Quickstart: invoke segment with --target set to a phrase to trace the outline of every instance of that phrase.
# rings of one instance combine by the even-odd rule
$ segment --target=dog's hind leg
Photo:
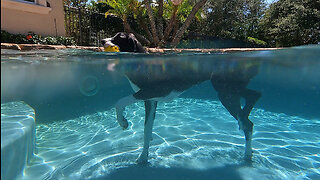
[[[138,99],[137,99],[132,95],[128,95],[130,96],[127,96],[121,99],[117,102],[115,106],[116,108],[117,121],[122,128],[125,129],[128,127],[128,123],[127,119],[125,119],[123,115],[123,111],[125,110],[125,107],[138,101]]]
[[[229,112],[238,122],[239,125],[239,129],[244,131],[246,143],[245,150],[245,157],[244,157],[246,161],[251,161],[252,155],[252,149],[251,144],[252,138],[253,124],[248,118],[248,116],[245,116],[240,104],[240,96],[237,94],[218,92],[218,96],[221,102],[224,106]]]
[[[247,161],[251,161],[252,157],[252,148],[251,144],[252,140],[253,124],[248,118],[239,116],[238,120],[242,125],[242,129],[244,133],[246,142],[245,147],[245,154],[244,159]]]
[[[251,111],[258,100],[261,96],[261,93],[257,91],[249,89],[246,88],[246,89],[242,91],[240,95],[242,96],[240,97],[244,97],[245,101],[246,102],[244,107],[243,108],[243,114],[242,114],[243,116],[248,118],[248,117],[251,112]]]
[[[246,147],[245,156],[245,160],[250,161],[251,161],[252,157],[252,149],[251,145],[252,139],[253,123],[248,118],[254,106],[258,100],[261,96],[261,93],[256,91],[252,90],[246,88],[245,90],[241,92],[241,96],[245,98],[246,103],[241,112],[239,115],[239,120],[243,126],[243,130],[245,135],[246,141]]]
[[[147,162],[148,160],[148,153],[150,142],[152,138],[152,131],[155,117],[157,104],[157,101],[147,100],[145,102],[145,114],[144,133],[144,141],[143,150],[138,159],[137,158],[137,163],[139,164],[143,164]]]
[[[218,92],[218,97],[220,101],[223,105],[233,117],[237,120],[238,120],[240,130],[241,128],[242,130],[242,125],[238,118],[239,114],[241,113],[240,96],[239,96],[235,94],[220,92]]]

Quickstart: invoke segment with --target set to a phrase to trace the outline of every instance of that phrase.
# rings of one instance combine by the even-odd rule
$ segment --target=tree
[[[107,4],[103,2],[97,1],[97,2],[92,0],[91,2],[87,4],[85,8],[86,12],[90,12],[89,14],[91,18],[90,19],[90,23],[89,27],[90,29],[95,31],[107,36],[111,36],[120,31],[123,29],[122,21],[121,19],[114,16],[110,16],[106,17],[104,13],[112,9],[112,7]]]
[[[205,9],[207,9],[206,14],[206,18],[205,23],[202,27],[201,33],[211,36],[223,38],[228,38],[241,40],[245,40],[249,37],[260,37],[259,25],[260,19],[262,18],[265,7],[264,0],[211,0],[206,5]]]
[[[180,5],[183,0],[173,0],[174,4],[170,1],[165,1],[161,0],[155,1],[145,0],[142,2],[135,0],[120,0],[116,1],[112,0],[106,0],[106,2],[114,9],[107,12],[117,15],[123,20],[124,28],[125,32],[133,32],[141,43],[151,46],[157,47],[162,46],[169,43],[169,39],[172,40],[172,45],[175,46],[178,44],[187,28],[191,25],[190,24],[195,17],[197,12],[203,7],[207,0],[201,0],[197,2],[190,0],[185,0],[183,4],[193,7],[184,22],[182,22],[182,26],[178,28],[179,24],[177,20]],[[137,18],[135,20],[143,30],[139,33],[133,29],[128,21],[129,17]],[[168,9],[171,10],[171,16],[167,16]],[[145,19],[146,15],[148,17],[146,23]],[[157,12],[157,17],[153,15]],[[173,38],[169,38],[171,33]],[[173,28],[176,30],[172,32]],[[192,3],[195,6],[191,6]],[[163,8],[168,7],[170,8]]]
[[[153,40],[154,44],[158,44],[159,42],[158,34],[157,33],[156,26],[153,14],[150,3],[150,0],[144,0],[145,7],[146,7],[150,22],[151,30],[153,38]]]
[[[245,24],[244,24],[246,32],[246,36],[249,37],[257,37],[262,38],[261,33],[262,33],[260,27],[259,28],[259,23],[261,20],[264,14],[264,12],[266,8],[266,2],[265,4],[264,0],[246,0],[244,6],[245,20]]]
[[[81,7],[85,7],[87,3],[89,0],[65,0],[63,1],[64,5],[71,6],[77,8]]]
[[[278,47],[287,46],[294,46],[306,44],[315,44],[320,42],[320,4],[319,0],[280,0],[272,4],[271,4],[264,17],[261,23],[261,27],[263,28],[265,38],[268,42],[274,46]]]
[[[143,36],[133,30],[130,25],[128,21],[128,19],[132,13],[136,13],[140,6],[141,8],[141,3],[135,0],[116,0],[118,1],[112,0],[106,0],[102,1],[105,2],[112,7],[112,10],[110,10],[107,12],[106,13],[107,16],[112,14],[122,19],[123,21],[124,31],[126,32],[130,32],[134,33],[139,41],[144,44],[149,45],[151,44],[150,41]]]
[[[207,18],[205,26],[205,34],[218,37],[225,38],[239,39],[243,39],[244,33],[239,31],[241,31],[245,29],[240,25],[244,24],[245,15],[243,12],[244,0],[217,0],[215,1],[210,1],[206,8],[208,9],[207,14]]]
[[[193,8],[191,12],[184,23],[183,26],[182,26],[174,37],[173,42],[172,40],[172,45],[175,46],[178,44],[182,36],[186,29],[187,29],[194,18],[199,9],[205,4],[207,0],[202,0],[198,2],[197,2]]]

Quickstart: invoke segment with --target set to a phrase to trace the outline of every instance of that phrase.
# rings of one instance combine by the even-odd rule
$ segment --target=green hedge
[[[60,36],[56,37],[47,36],[46,38],[31,32],[27,34],[29,35],[17,34],[13,34],[6,32],[8,31],[1,30],[1,42],[6,43],[26,44],[37,44],[56,45],[76,45],[75,40],[71,37],[64,37]]]
[[[263,47],[267,46],[267,43],[264,41],[260,40],[256,38],[250,37],[247,38],[248,42],[250,42],[259,46],[263,46]]]

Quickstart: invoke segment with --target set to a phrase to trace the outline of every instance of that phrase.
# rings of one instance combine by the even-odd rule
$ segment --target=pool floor
[[[153,131],[153,138],[149,152],[149,164],[145,166],[136,166],[135,161],[142,150],[143,142],[144,108],[143,102],[137,103],[126,108],[126,117],[130,122],[127,130],[122,130],[116,121],[115,109],[83,116],[72,120],[37,125],[37,153],[33,161],[25,168],[24,179],[140,179],[222,179],[258,179],[309,179],[320,179],[320,119],[304,119],[299,117],[265,111],[261,109],[253,109],[249,119],[254,123],[254,130],[252,146],[254,150],[253,161],[252,165],[243,164],[244,144],[244,133],[238,129],[238,124],[218,101],[179,98],[169,103],[159,103]]]

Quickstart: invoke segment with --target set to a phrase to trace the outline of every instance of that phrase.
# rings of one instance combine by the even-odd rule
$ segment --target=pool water
[[[36,111],[36,153],[25,168],[21,179],[204,179],[320,179],[320,80],[320,46],[306,46],[274,51],[268,51],[225,54],[164,54],[136,55],[124,53],[107,54],[84,51],[44,51],[32,52],[2,51],[1,64],[1,100],[2,106],[9,102],[24,101]],[[218,73],[236,70],[238,60],[247,61],[242,68],[259,62],[259,71],[250,82],[249,88],[260,92],[262,95],[248,118],[254,123],[252,147],[253,151],[252,164],[244,163],[243,159],[245,142],[243,132],[239,130],[238,123],[222,105],[210,83],[206,81],[194,85],[179,97],[169,102],[159,102],[149,152],[149,164],[142,166],[135,163],[143,148],[144,105],[142,101],[126,107],[125,115],[129,121],[129,128],[125,131],[117,124],[114,105],[119,99],[133,93],[130,84],[124,74],[148,72],[150,77],[162,78],[166,76],[180,76],[183,71],[186,78],[201,77],[210,72]],[[213,63],[219,68],[206,68]],[[117,70],[117,65],[122,65]]]

